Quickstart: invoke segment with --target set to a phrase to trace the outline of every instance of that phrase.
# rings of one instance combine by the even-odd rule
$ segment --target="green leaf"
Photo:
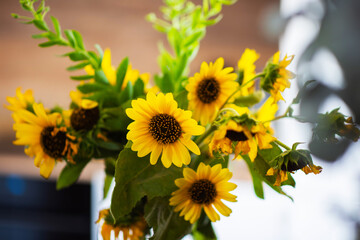
[[[64,30],[64,32],[72,48],[76,48],[76,40],[74,35],[72,31],[73,30]]]
[[[102,91],[108,89],[108,85],[107,85],[100,83],[95,82],[93,83],[87,83],[77,86],[77,89],[81,92],[85,94],[90,93],[96,92],[98,91]]]
[[[74,159],[76,163],[77,164],[72,164],[68,163],[61,172],[57,181],[56,188],[59,190],[68,187],[76,182],[85,166],[90,162],[90,158],[80,158],[79,156],[75,156]]]
[[[192,233],[194,240],[216,240],[217,238],[213,228],[211,222],[203,210],[198,221],[194,225]]]
[[[187,97],[188,93],[186,90],[184,90],[182,91],[177,94],[176,93],[175,99],[178,104],[178,106],[179,108],[187,110],[188,108],[188,101]]]
[[[94,76],[92,75],[82,75],[80,76],[70,76],[71,79],[76,80],[80,80],[78,81],[85,80],[89,80],[94,78]]]
[[[61,29],[60,25],[58,21],[55,17],[52,16],[50,17],[54,27],[55,33],[56,31],[57,36],[61,36]]]
[[[118,99],[118,103],[122,104],[123,103],[124,103],[129,100],[133,99],[133,86],[131,82],[129,81],[126,87],[119,95]]]
[[[117,69],[116,76],[116,87],[117,91],[121,91],[122,87],[126,74],[129,62],[128,58],[124,58],[120,64],[119,65]]]
[[[76,42],[76,45],[79,49],[84,50],[85,50],[84,44],[83,41],[81,34],[77,31],[76,30],[72,30],[72,32]]]
[[[141,158],[137,156],[137,152],[133,152],[130,148],[126,148],[121,151],[116,163],[115,178],[116,183],[111,202],[111,211],[115,219],[128,214],[131,210],[142,197],[147,196],[148,200],[150,200],[155,197],[162,196],[167,196],[177,189],[176,185],[174,183],[175,179],[182,177],[182,169],[172,165],[170,168],[165,168],[160,161],[155,165],[150,165],[149,155]]]
[[[184,43],[184,47],[186,48],[192,45],[193,44],[198,44],[198,43],[205,35],[205,31],[203,30],[196,32],[186,38],[185,37]]]
[[[241,96],[235,99],[234,104],[240,106],[245,107],[249,107],[254,105],[258,103],[264,98],[264,94],[263,91],[255,91],[255,92],[246,96]]]
[[[109,82],[104,72],[102,71],[104,70],[96,70],[95,73],[95,78],[94,78],[96,82],[101,83],[109,84]]]
[[[39,30],[48,31],[49,31],[49,29],[46,23],[47,22],[45,22],[42,20],[35,19],[34,18],[33,23]]]
[[[109,192],[111,184],[113,180],[113,176],[107,175],[106,174],[104,181],[103,194],[103,198],[104,200],[107,196]]]
[[[67,56],[73,61],[81,61],[86,60],[88,59],[86,55],[82,53],[78,52],[70,52],[65,54],[62,56]]]
[[[39,44],[38,45],[38,46],[43,48],[53,46],[57,44],[57,42],[55,41],[50,41],[46,42],[43,43]]]
[[[142,79],[140,78],[138,78],[135,83],[134,85],[133,92],[133,98],[135,99],[139,97],[144,95],[145,93],[145,85]]]
[[[46,38],[50,35],[49,34],[48,32],[43,32],[45,33],[37,34],[32,35],[32,38],[37,39]]]
[[[154,235],[150,240],[180,240],[186,235],[190,233],[192,225],[177,213],[173,212],[173,207],[169,206],[169,197],[158,197],[153,199],[152,199],[146,204],[145,209],[145,218],[149,226],[153,227],[154,231]]]
[[[247,163],[250,173],[252,177],[253,185],[255,193],[259,198],[264,199],[264,192],[261,177],[255,169],[254,165],[249,158],[245,156],[244,158],[243,156],[244,161]]]
[[[87,61],[80,63],[76,65],[71,66],[66,69],[69,71],[73,71],[77,70],[84,69],[85,66],[89,65],[89,62]]]

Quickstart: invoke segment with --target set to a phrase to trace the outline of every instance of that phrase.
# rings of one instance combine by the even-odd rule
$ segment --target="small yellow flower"
[[[202,210],[203,209],[211,221],[215,222],[215,221],[220,220],[220,217],[213,207],[217,209],[219,213],[225,216],[229,216],[232,211],[221,201],[224,200],[232,202],[236,202],[236,196],[228,192],[233,190],[237,187],[235,183],[227,182],[232,178],[232,173],[226,168],[222,169],[221,164],[218,164],[212,167],[208,166],[201,162],[196,172],[190,168],[183,168],[183,174],[184,178],[175,179],[175,185],[180,188],[171,194],[170,206],[176,206],[174,210],[176,212],[180,211],[180,216],[184,216],[185,220],[190,221],[191,224],[195,223],[199,218]]]
[[[33,103],[33,107],[34,113],[32,113],[23,109],[17,111],[23,122],[13,124],[16,131],[16,139],[14,142],[15,145],[22,145],[26,146],[25,153],[31,157],[35,157],[34,161],[34,165],[40,168],[40,174],[45,178],[49,178],[56,161],[61,161],[61,158],[64,157],[69,150],[68,137],[65,127],[59,127],[59,123],[61,122],[61,115],[58,113],[47,114],[42,104]]]
[[[290,87],[290,83],[289,79],[294,78],[294,74],[285,68],[293,61],[294,55],[288,57],[287,54],[280,62],[280,53],[279,51],[273,55],[271,62],[269,61],[264,70],[264,76],[261,80],[261,87],[266,91],[270,93],[274,100],[274,103],[276,103],[280,100],[284,100],[281,94],[285,89]]]
[[[246,83],[246,86],[242,87],[240,91],[241,96],[246,96],[254,92],[255,88],[255,82],[253,81],[249,83],[248,82],[255,77],[256,73],[255,72],[256,67],[254,63],[259,59],[259,54],[254,50],[246,48],[244,52],[238,62],[239,79],[241,83],[241,85],[245,85]]]
[[[116,68],[112,65],[111,56],[111,52],[109,48],[105,49],[101,64],[101,68],[103,71],[106,77],[111,85],[116,85]],[[140,74],[139,70],[133,69],[131,63],[129,63],[125,77],[122,85],[122,89],[124,89],[130,81],[133,84],[140,78],[144,83],[146,85],[149,83],[150,75],[151,74],[147,73]],[[85,71],[90,75],[94,75],[94,69],[90,66],[92,65],[89,65],[85,67]]]
[[[193,111],[195,120],[200,121],[202,125],[206,125],[208,123],[213,121],[221,107],[227,99],[238,87],[238,83],[236,82],[237,74],[231,73],[234,69],[230,67],[224,68],[224,58],[219,58],[213,63],[211,62],[208,64],[204,61],[201,66],[200,72],[189,78],[189,83],[185,86],[188,93],[187,97],[189,101],[189,109]]]
[[[123,236],[124,237],[120,239],[127,240],[141,240],[144,235],[144,231],[146,230],[147,226],[145,219],[143,217],[139,217],[133,222],[125,223],[121,223],[114,225],[108,221],[107,220],[108,218],[113,219],[111,218],[109,209],[104,209],[99,212],[99,217],[96,223],[101,223],[99,222],[103,221],[101,228],[101,233],[103,240],[110,240],[111,234],[113,230],[115,235],[115,240],[119,240],[120,238],[120,232],[122,232]]]
[[[22,94],[21,89],[19,86],[16,90],[16,96],[14,97],[7,97],[6,99],[10,105],[4,105],[4,107],[13,112],[11,116],[16,124],[17,123],[22,122],[22,118],[19,116],[18,111],[21,110],[32,110],[32,105],[35,101],[34,99],[32,90],[27,90],[23,93]]]
[[[154,165],[162,153],[161,161],[166,168],[170,167],[172,163],[178,167],[189,164],[191,159],[188,149],[199,156],[200,151],[197,145],[191,140],[191,136],[196,135],[200,135],[205,131],[204,127],[197,125],[197,122],[191,118],[191,111],[185,111],[179,108],[171,93],[165,95],[161,93],[157,95],[149,91],[145,99],[132,100],[132,108],[126,109],[126,114],[135,121],[128,125],[129,131],[127,135],[127,139],[133,142],[131,149],[137,152],[138,157],[143,157],[151,153],[150,158],[150,163]]]

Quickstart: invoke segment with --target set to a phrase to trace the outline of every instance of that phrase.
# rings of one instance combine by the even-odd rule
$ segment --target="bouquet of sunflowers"
[[[58,179],[57,188],[62,189],[75,183],[85,166],[94,159],[100,159],[105,163],[104,198],[108,193],[111,181],[115,179],[110,208],[100,211],[98,221],[101,225],[102,239],[110,239],[111,231],[117,239],[121,232],[124,239],[180,239],[190,233],[194,239],[217,239],[211,223],[220,220],[220,215],[229,216],[232,212],[223,201],[236,202],[236,196],[231,193],[237,186],[231,182],[232,175],[228,167],[229,161],[238,160],[245,161],[252,177],[255,194],[264,199],[263,184],[269,185],[273,190],[290,198],[281,188],[285,185],[296,186],[292,176],[297,170],[317,174],[323,169],[314,164],[309,150],[298,148],[299,143],[294,143],[290,148],[275,137],[271,122],[286,117],[305,122],[301,116],[294,116],[292,105],[300,103],[302,92],[311,82],[307,82],[282,114],[278,114],[278,102],[283,100],[281,93],[289,87],[294,74],[286,69],[294,56],[281,57],[279,52],[275,53],[262,70],[256,73],[255,64],[260,55],[254,50],[246,49],[235,67],[224,67],[224,59],[220,57],[214,62],[203,62],[195,75],[189,75],[189,66],[196,54],[207,27],[220,21],[222,6],[234,4],[235,0],[204,0],[201,6],[186,0],[165,0],[161,18],[152,13],[146,17],[158,31],[166,34],[171,51],[160,45],[159,63],[161,71],[150,79],[150,75],[133,69],[128,58],[123,59],[117,67],[112,65],[111,51],[96,45],[96,52],[85,49],[81,34],[74,30],[62,30],[57,19],[51,15],[51,28],[45,20],[45,16],[49,9],[43,0],[20,0],[20,4],[31,16],[12,15],[28,24],[32,24],[42,31],[33,38],[47,39],[39,47],[65,46],[72,50],[62,55],[76,63],[66,70],[72,71],[79,70],[80,74],[70,77],[79,83],[76,89],[70,93],[71,105],[65,109],[58,106],[48,109],[34,99],[32,91],[17,89],[16,96],[7,98],[9,105],[5,106],[12,112],[16,137],[14,144],[24,146],[26,155],[34,158],[34,165],[39,168],[41,177],[48,178],[57,162],[67,161]],[[314,138],[329,141],[337,136],[358,139],[359,131],[350,117],[346,117],[336,109],[329,113],[319,115],[319,120],[313,134]]]

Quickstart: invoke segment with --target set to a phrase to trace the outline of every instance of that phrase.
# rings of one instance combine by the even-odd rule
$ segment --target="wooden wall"
[[[47,4],[51,9],[49,14],[57,17],[64,29],[75,29],[82,33],[87,48],[92,49],[95,43],[99,44],[104,48],[111,47],[112,53],[113,65],[118,65],[122,58],[128,56],[134,67],[142,72],[157,73],[158,69],[156,58],[158,54],[157,43],[165,38],[153,29],[150,23],[144,20],[145,15],[150,12],[158,12],[161,0],[48,0]],[[75,88],[76,83],[69,79],[70,73],[64,69],[71,64],[69,60],[58,56],[69,50],[64,47],[54,47],[43,49],[36,47],[40,40],[31,39],[31,35],[39,32],[32,26],[21,24],[11,18],[10,13],[25,14],[16,0],[1,0],[0,5],[0,101],[1,105],[6,104],[5,97],[14,95],[16,87],[20,86],[24,89],[30,88],[34,90],[35,98],[42,101],[44,105],[50,107],[56,104],[66,107],[69,103],[69,91]],[[265,14],[269,8],[279,3],[275,0],[239,0],[234,6],[225,6],[223,10],[223,20],[217,25],[208,28],[207,36],[203,40],[199,54],[191,66],[192,73],[197,71],[202,61],[211,61],[221,56],[225,58],[227,66],[236,66],[237,61],[246,47],[256,49],[261,55],[259,67],[263,66],[266,61],[278,48],[277,41],[271,41],[265,37],[261,30]],[[22,147],[12,146],[11,142],[15,137],[11,127],[12,121],[9,111],[2,107],[0,111],[0,153],[23,152]]]

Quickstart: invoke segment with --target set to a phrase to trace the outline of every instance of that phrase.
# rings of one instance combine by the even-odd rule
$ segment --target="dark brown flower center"
[[[209,78],[211,79],[205,79],[201,81],[200,82],[197,87],[196,92],[197,96],[201,102],[205,103],[206,104],[212,103],[214,101],[219,97],[220,91],[220,86],[218,82],[213,78]]]
[[[61,157],[66,145],[66,132],[62,131],[58,131],[55,135],[53,132],[55,127],[47,127],[42,130],[40,138],[40,143],[44,152],[45,153],[51,157],[56,159]]]
[[[225,137],[229,138],[232,141],[247,141],[248,139],[248,138],[244,133],[243,131],[240,132],[232,130],[227,130],[226,135]]]
[[[91,130],[93,127],[98,121],[100,116],[98,107],[96,107],[91,109],[87,109],[79,108],[74,110],[72,114],[70,119],[71,123],[71,125],[76,131],[83,130]]]
[[[161,144],[166,144],[173,143],[178,140],[181,135],[181,131],[182,131],[180,124],[178,122],[174,117],[167,114],[159,114],[151,118],[149,126],[149,130],[151,134],[156,141]]]
[[[193,183],[191,187],[190,187],[188,191],[193,202],[200,204],[209,204],[213,203],[217,194],[215,186],[212,182],[206,179],[202,179]]]

